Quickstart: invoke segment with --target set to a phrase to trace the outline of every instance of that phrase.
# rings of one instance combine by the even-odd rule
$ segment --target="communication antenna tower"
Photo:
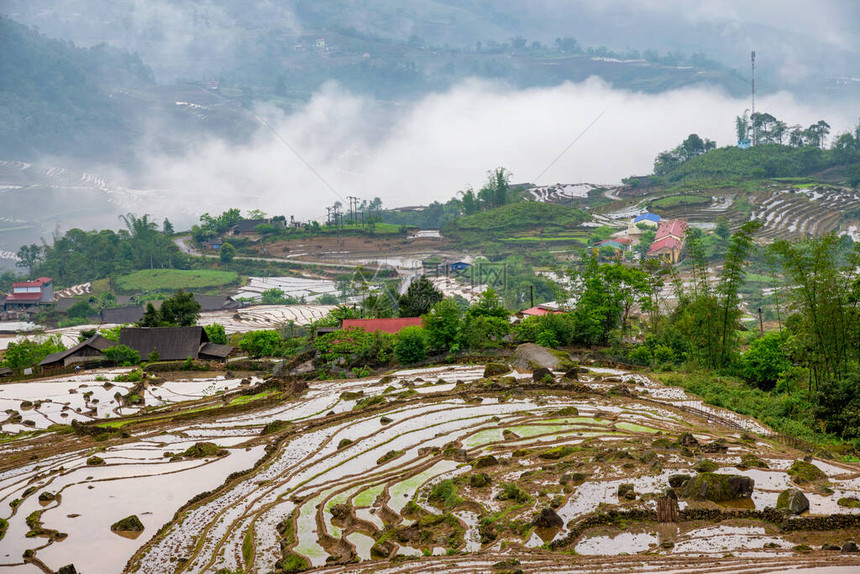
[[[757,143],[757,132],[755,118],[755,63],[756,53],[753,49],[751,53],[751,60],[752,80],[751,84],[752,94],[751,119],[752,123],[752,144],[754,147]]]

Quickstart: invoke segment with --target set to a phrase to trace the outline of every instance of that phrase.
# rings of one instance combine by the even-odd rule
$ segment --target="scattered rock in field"
[[[479,473],[470,476],[469,485],[473,488],[482,488],[487,486],[491,483],[491,479],[489,475],[485,473]]]
[[[860,552],[860,549],[856,543],[852,540],[848,540],[842,545],[841,551],[845,553],[855,553]]]
[[[804,493],[797,489],[786,489],[778,497],[776,508],[790,514],[797,515],[809,509],[809,502]]]
[[[635,488],[633,484],[627,483],[623,483],[618,486],[617,493],[618,499],[625,498],[631,500],[636,498]]]
[[[47,503],[56,500],[57,496],[55,494],[48,491],[43,491],[45,492],[40,493],[38,497],[39,502]]]
[[[704,453],[726,453],[728,450],[728,446],[720,442],[715,441],[700,446],[700,450]]]
[[[58,570],[57,569],[57,574],[78,574],[77,570],[73,564],[70,564],[63,566]]]
[[[87,465],[90,466],[104,465],[106,464],[104,460],[103,459],[99,457],[94,455],[94,456],[89,457],[86,462]]]
[[[826,474],[813,464],[809,462],[801,461],[795,461],[787,472],[791,477],[792,481],[797,484],[802,484],[826,478]]]
[[[111,527],[111,531],[118,533],[138,533],[144,531],[144,525],[136,515],[131,515],[115,523]]]
[[[539,515],[533,520],[533,525],[539,528],[561,528],[564,524],[562,519],[552,508],[546,507],[541,510]]]
[[[498,465],[498,461],[495,456],[491,455],[486,455],[480,457],[474,461],[473,466],[475,469],[485,468]]]
[[[698,440],[689,432],[685,432],[679,437],[678,444],[685,447],[691,448],[699,446]]]
[[[522,370],[532,370],[540,368],[556,369],[560,363],[560,359],[547,349],[533,343],[528,343],[518,346],[514,353],[511,362],[513,366]]]
[[[746,454],[742,456],[741,462],[738,466],[738,468],[769,468],[767,463],[763,461],[753,454]]]
[[[715,462],[708,459],[702,459],[696,463],[692,468],[698,472],[708,472],[712,473],[720,467]]]
[[[508,365],[500,363],[488,363],[485,367],[483,375],[486,378],[503,375],[511,371],[511,369]]]
[[[554,376],[551,370],[547,368],[538,368],[533,371],[532,378],[533,382],[539,383],[548,382],[551,378],[554,382]]]
[[[691,476],[686,474],[673,474],[668,477],[668,482],[670,487],[677,488],[683,487],[686,483],[690,480]]]
[[[860,500],[856,497],[843,497],[838,499],[837,504],[839,506],[849,508],[860,508]]]
[[[722,502],[751,497],[754,487],[754,481],[750,477],[705,472],[691,478],[684,487],[683,493],[686,498],[716,502]]]

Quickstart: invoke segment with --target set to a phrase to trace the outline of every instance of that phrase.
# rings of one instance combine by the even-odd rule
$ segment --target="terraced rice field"
[[[860,205],[860,195],[856,190],[833,188],[818,186],[817,188],[785,189],[774,191],[755,205],[750,217],[761,220],[765,225],[759,235],[761,240],[819,235],[838,229],[843,213],[853,209]]]
[[[284,328],[291,321],[298,325],[307,325],[326,316],[336,306],[330,305],[259,305],[250,307],[232,310],[202,313],[197,323],[204,326],[216,323],[223,325],[227,333],[242,333],[254,330]]]
[[[22,565],[24,552],[53,570],[72,561],[84,572],[238,572],[292,572],[314,567],[324,572],[571,572],[651,570],[686,571],[770,571],[813,564],[860,567],[859,556],[819,550],[799,555],[796,545],[840,544],[860,530],[798,532],[763,518],[786,487],[800,488],[809,500],[808,517],[837,515],[860,526],[860,509],[837,506],[839,498],[860,497],[860,465],[810,458],[821,474],[797,485],[787,472],[803,454],[771,441],[765,428],[743,417],[713,408],[721,423],[709,423],[688,409],[704,407],[679,389],[664,387],[639,374],[597,368],[573,380],[533,383],[531,372],[484,379],[482,366],[459,365],[407,370],[361,380],[315,381],[304,391],[270,401],[280,391],[260,389],[259,407],[140,425],[127,418],[127,438],[105,441],[58,441],[47,456],[44,444],[19,440],[0,443],[0,454],[23,459],[30,451],[40,458],[0,471],[0,504],[16,500],[0,555],[0,565]],[[654,512],[673,474],[697,475],[693,466],[706,461],[719,473],[753,478],[753,495],[724,505],[685,497],[680,487],[680,521],[658,525]],[[132,513],[146,526],[142,536],[120,538],[109,526]],[[175,456],[201,440],[218,445],[220,456]],[[185,412],[200,411],[201,401],[189,401]],[[86,464],[96,452],[105,464]],[[254,390],[242,395],[253,406]]]
[[[263,292],[272,289],[280,289],[285,295],[298,298],[305,297],[308,302],[312,302],[321,295],[325,294],[338,295],[334,281],[326,279],[313,279],[293,277],[249,277],[248,283],[240,288],[237,293],[233,295],[233,299],[248,299],[259,301]]]

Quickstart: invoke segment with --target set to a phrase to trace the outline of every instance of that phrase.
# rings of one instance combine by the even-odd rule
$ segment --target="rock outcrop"
[[[517,368],[523,370],[533,370],[541,368],[546,368],[552,370],[557,368],[560,363],[560,359],[549,350],[533,343],[526,343],[517,347],[512,358],[512,365]]]
[[[684,497],[699,500],[708,500],[714,502],[722,502],[736,500],[750,497],[754,489],[754,481],[750,477],[704,472],[687,481],[683,489]]]
[[[798,515],[809,509],[809,502],[804,493],[797,489],[786,489],[779,495],[776,508],[790,514]]]

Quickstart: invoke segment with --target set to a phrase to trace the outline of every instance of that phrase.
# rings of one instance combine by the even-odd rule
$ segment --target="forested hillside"
[[[6,159],[29,159],[36,155],[55,154],[96,155],[115,157],[127,144],[130,122],[119,110],[112,90],[118,88],[151,85],[152,73],[142,62],[139,57],[101,45],[87,49],[76,48],[71,42],[48,39],[38,32],[0,16],[0,45],[3,51],[0,67],[0,156]]]

